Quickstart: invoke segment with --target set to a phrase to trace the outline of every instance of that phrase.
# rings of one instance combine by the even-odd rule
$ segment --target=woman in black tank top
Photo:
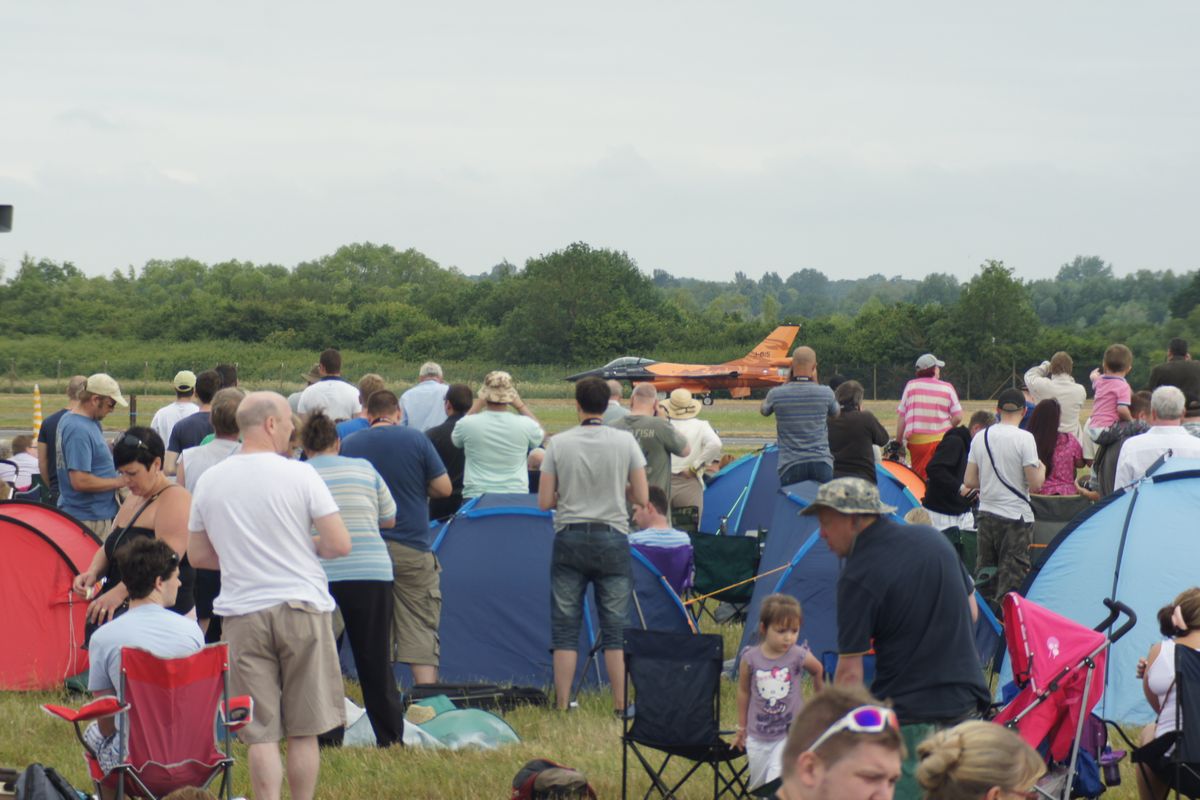
[[[190,507],[190,495],[186,489],[171,482],[162,469],[165,447],[160,436],[148,427],[134,427],[125,432],[113,447],[114,462],[119,472],[128,479],[129,493],[120,507],[111,532],[95,555],[89,569],[75,578],[74,588],[77,593],[92,600],[88,608],[89,630],[124,612],[128,595],[121,580],[118,555],[122,546],[138,538],[158,538],[169,544],[181,557],[180,572],[181,585],[173,611],[186,615],[193,607],[194,572],[186,558],[187,524]]]

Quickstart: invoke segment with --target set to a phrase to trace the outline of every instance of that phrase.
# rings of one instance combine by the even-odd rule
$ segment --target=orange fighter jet
[[[747,398],[753,388],[768,388],[784,383],[789,379],[791,363],[789,351],[799,331],[799,325],[783,325],[778,327],[765,339],[744,357],[715,365],[700,365],[662,362],[631,356],[618,358],[602,367],[570,376],[566,379],[574,382],[587,376],[627,381],[632,384],[651,383],[661,392],[669,392],[677,388],[685,388],[701,398],[706,405],[712,405],[711,391],[718,389],[727,390],[733,398]]]

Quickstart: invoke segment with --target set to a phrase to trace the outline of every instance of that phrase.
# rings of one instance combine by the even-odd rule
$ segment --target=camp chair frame
[[[142,649],[127,647],[121,649],[121,676],[117,696],[104,696],[77,709],[47,704],[41,708],[48,713],[73,723],[77,737],[85,750],[85,758],[98,793],[102,786],[115,789],[118,800],[131,795],[155,800],[182,786],[197,785],[206,789],[218,776],[222,779],[218,794],[231,799],[232,733],[251,722],[253,705],[250,696],[229,697],[229,660],[227,643],[210,645],[187,657],[163,660]],[[177,713],[187,713],[190,718],[168,728],[186,729],[198,724],[204,734],[193,745],[206,749],[169,764],[154,761],[155,753],[135,751],[144,738],[131,734],[142,724],[157,722],[161,729],[163,712],[172,715],[168,722],[177,722]],[[120,762],[106,775],[101,771],[97,755],[86,744],[80,724],[120,714],[117,723]],[[171,700],[186,690],[213,702],[210,710],[176,706]],[[212,742],[210,713],[218,720],[222,733],[223,751]]]
[[[716,634],[683,634],[627,629],[625,633],[625,697],[636,713],[623,715],[622,746],[622,800],[628,797],[630,751],[652,781],[642,800],[655,795],[665,799],[676,798],[678,790],[705,765],[711,767],[713,798],[747,796],[746,765],[733,763],[746,756],[720,737],[734,732],[719,730],[723,638]],[[672,782],[664,774],[675,757],[693,762],[682,777]],[[679,690],[688,688],[697,702],[689,713],[677,703]],[[653,690],[670,687],[677,693],[674,698],[656,697]],[[670,709],[675,726],[666,726],[658,712]],[[652,681],[655,686],[637,685],[640,680]],[[661,760],[649,753],[650,749],[662,755]]]
[[[1164,800],[1173,794],[1176,798],[1197,796],[1182,793],[1179,787],[1183,784],[1184,777],[1194,784],[1200,785],[1200,717],[1197,713],[1200,709],[1200,653],[1185,647],[1175,646],[1175,675],[1176,707],[1174,749],[1169,762],[1173,769],[1174,785],[1168,785],[1163,796]],[[1134,750],[1132,759],[1149,785],[1149,767],[1138,755],[1143,748],[1139,747]],[[1126,735],[1121,731],[1122,737],[1133,746]],[[1149,748],[1157,746],[1153,743],[1143,746]],[[1185,706],[1189,706],[1188,713],[1184,713]],[[1191,719],[1190,729],[1186,724]]]

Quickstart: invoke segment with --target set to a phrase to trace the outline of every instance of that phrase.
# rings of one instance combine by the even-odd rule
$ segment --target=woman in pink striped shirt
[[[924,480],[926,467],[943,435],[961,421],[962,409],[953,385],[940,379],[940,369],[946,364],[927,352],[916,361],[916,377],[906,384],[898,408],[896,440],[905,444],[908,450],[912,469]]]

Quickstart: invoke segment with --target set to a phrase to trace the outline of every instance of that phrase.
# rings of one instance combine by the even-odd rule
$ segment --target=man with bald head
[[[761,406],[761,413],[765,416],[776,415],[779,461],[778,468],[781,484],[786,485],[808,480],[824,483],[830,480],[833,474],[833,458],[828,442],[828,420],[838,414],[839,408],[834,393],[829,387],[821,385],[817,379],[817,358],[814,349],[800,345],[793,353],[790,381],[769,390]]]
[[[656,416],[658,396],[653,384],[643,383],[635,386],[631,395],[631,407],[629,413],[607,424],[613,427],[630,432],[636,439],[646,459],[646,473],[649,486],[663,489],[669,503],[671,492],[671,456],[686,457],[691,454],[687,439],[664,417]]]
[[[207,469],[195,485],[189,522],[189,559],[195,567],[222,571],[221,588],[212,609],[224,619],[223,631],[231,652],[231,674],[235,694],[250,694],[255,704],[254,720],[238,734],[249,747],[249,765],[254,797],[279,800],[283,776],[278,742],[287,737],[287,774],[291,797],[308,800],[314,796],[319,766],[317,735],[344,725],[343,688],[331,621],[334,604],[320,560],[349,555],[351,538],[328,487],[311,465],[285,458],[293,428],[291,408],[285,398],[271,391],[248,394],[237,408],[236,420],[243,439],[240,451]]]

